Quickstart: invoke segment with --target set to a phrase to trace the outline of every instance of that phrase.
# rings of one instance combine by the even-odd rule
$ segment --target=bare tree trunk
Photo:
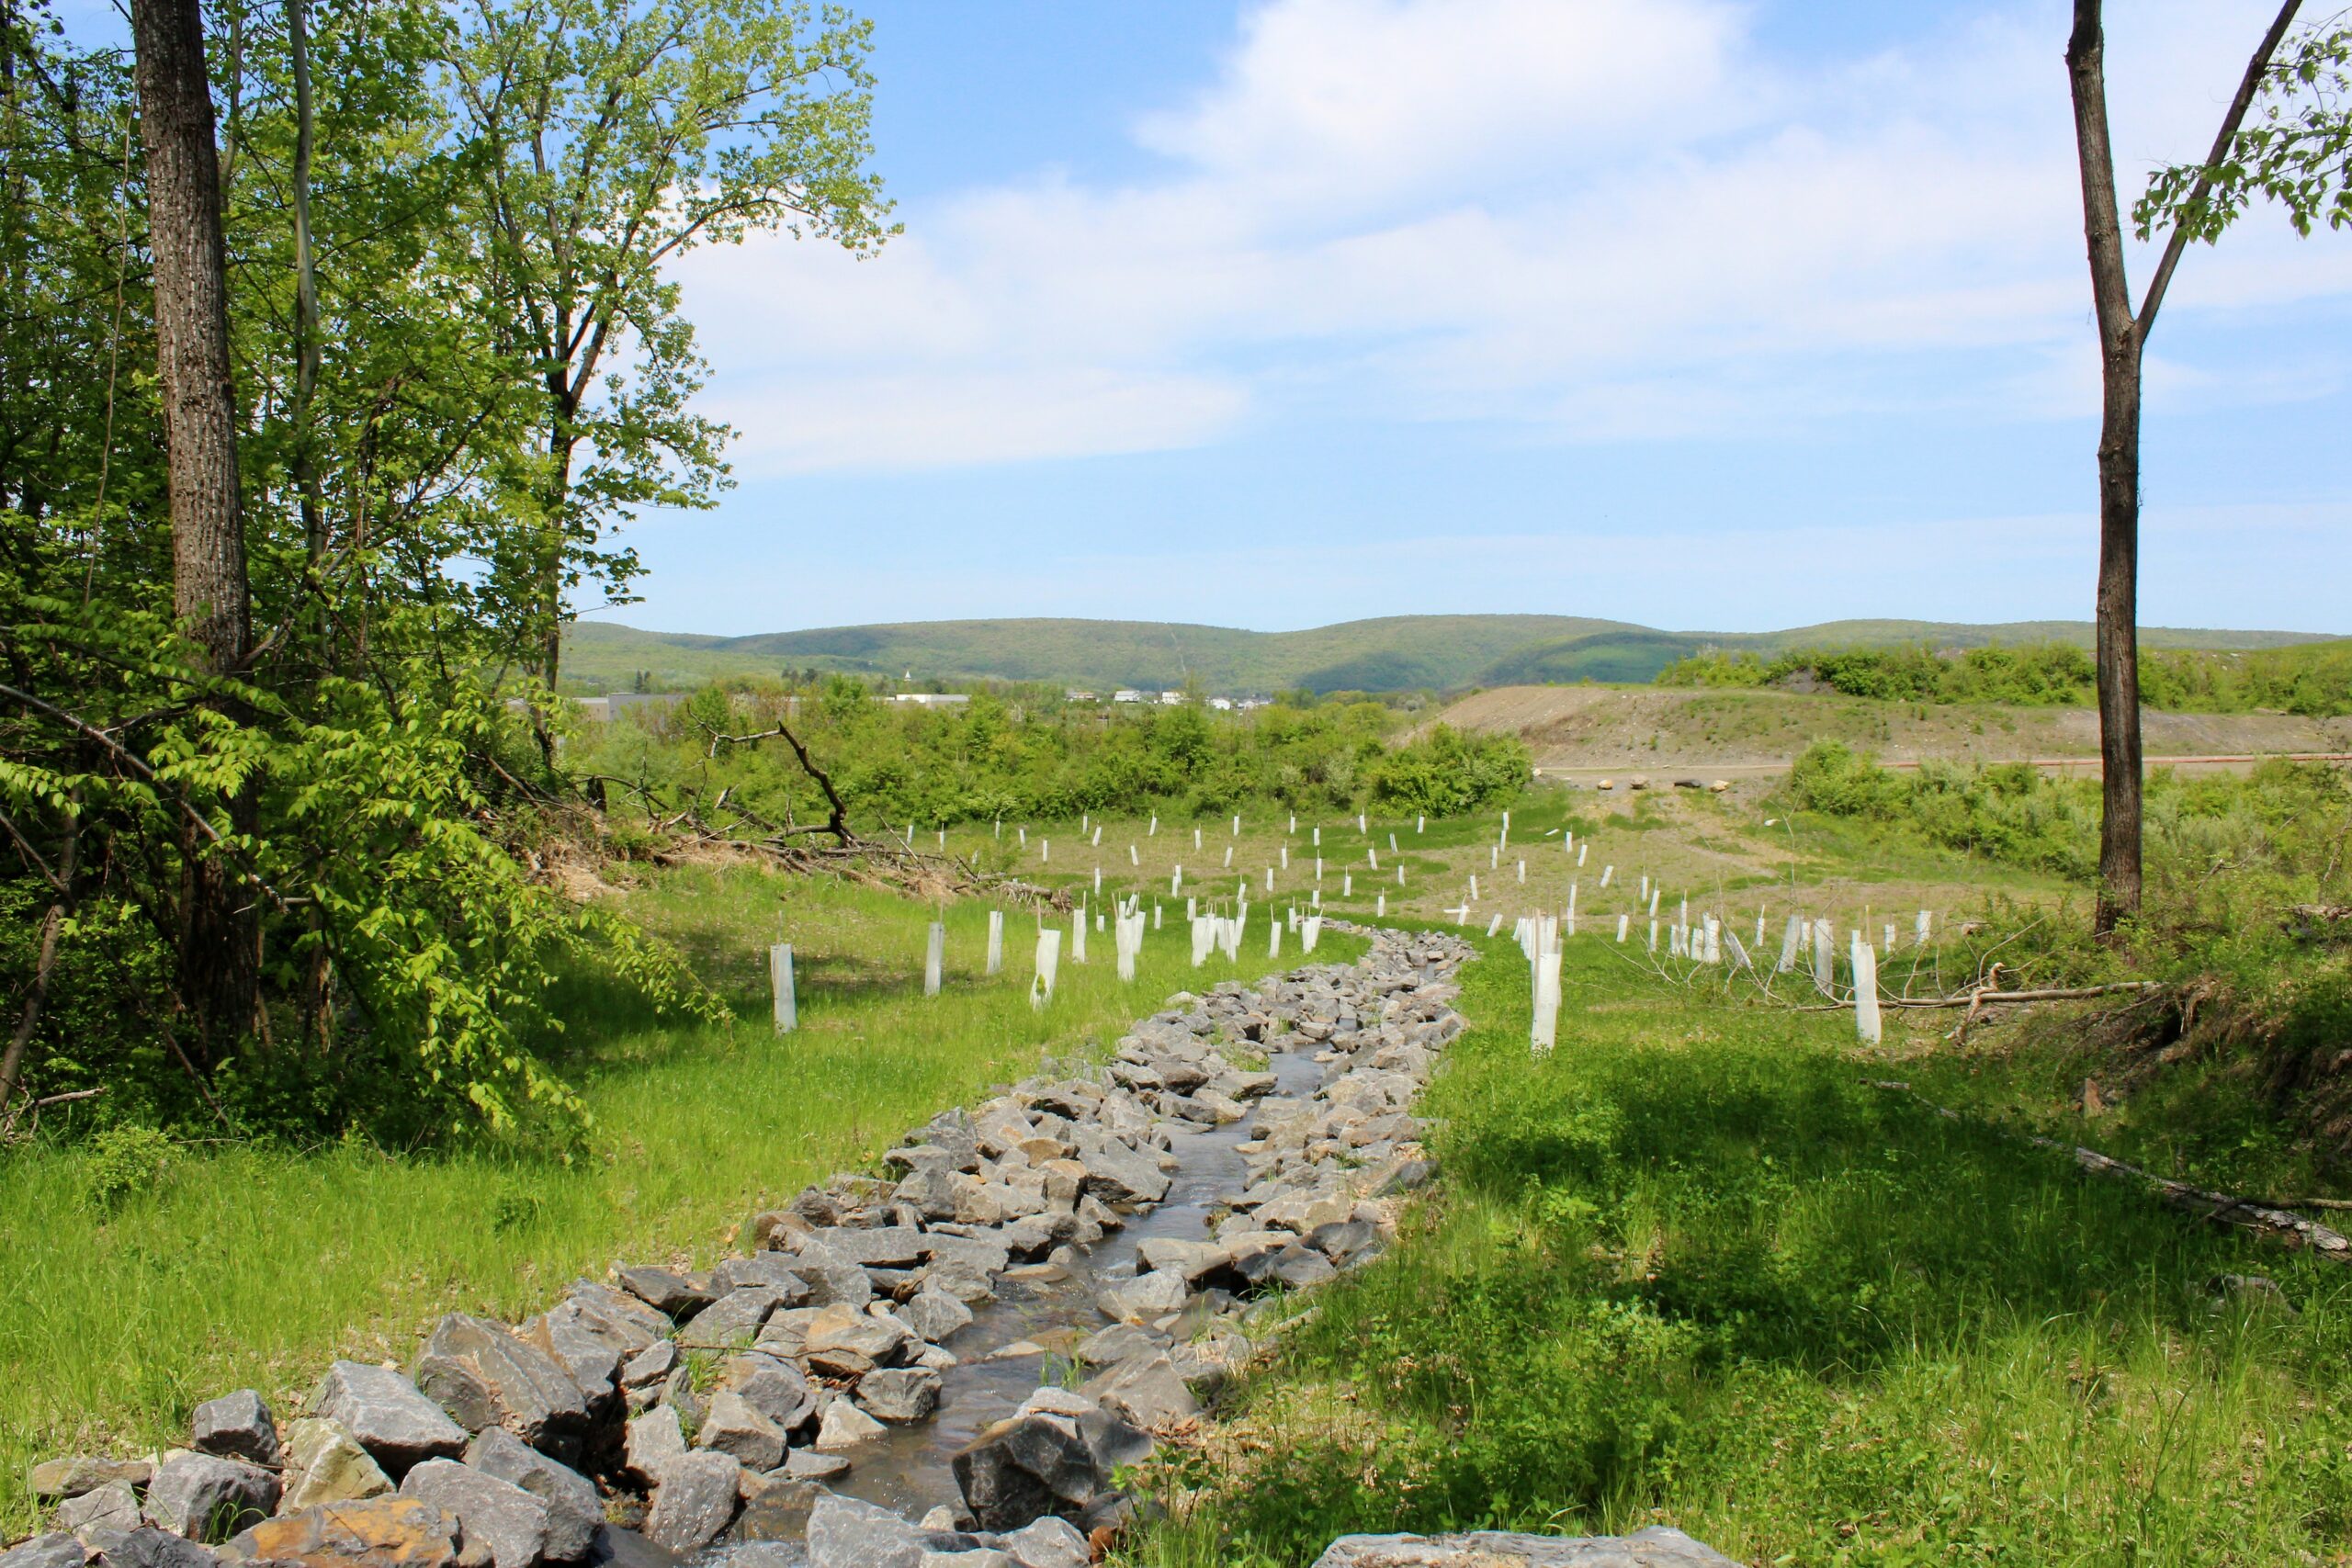
[[[2101,0],[2075,0],[2073,26],[2066,54],[2075,125],[2087,248],[2101,356],[2102,421],[2097,457],[2099,491],[2100,547],[2097,597],[2097,682],[2101,728],[2102,822],[2096,932],[2103,937],[2140,908],[2143,887],[2143,748],[2137,662],[2136,601],[2140,493],[2140,444],[2144,344],[2189,234],[2177,221],[2139,310],[2132,310],[2126,269],[2104,83]],[[2209,171],[2223,160],[2301,1],[2287,0],[2254,54],[2206,163]],[[2192,207],[2211,189],[2210,172],[2191,192]]]
[[[242,672],[251,644],[247,569],[240,511],[234,398],[229,346],[220,171],[198,0],[134,0],[131,10],[141,137],[145,151],[159,375],[168,460],[175,611],[214,673]],[[185,840],[180,995],[207,1036],[250,1026],[257,1005],[256,925],[227,865],[209,856],[192,833]],[[251,791],[229,805],[241,828],[252,822]]]
[[[296,364],[295,412],[296,431],[290,468],[299,494],[310,569],[318,572],[327,546],[315,451],[312,407],[322,358],[315,262],[310,208],[315,128],[305,0],[287,0],[286,7],[296,120],[296,137],[291,173],[291,202],[294,229],[296,276],[295,353]]]

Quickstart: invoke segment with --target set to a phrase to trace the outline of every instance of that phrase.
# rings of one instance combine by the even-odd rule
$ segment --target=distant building
[[[1187,700],[1182,691],[1169,690],[1160,692],[1158,701],[1162,705],[1181,705]]]
[[[1115,704],[1141,704],[1152,700],[1148,694],[1139,690],[1124,688],[1114,691],[1112,701]]]
[[[1231,711],[1236,707],[1233,699],[1221,696],[1214,696],[1208,699],[1208,707],[1217,711]]]
[[[1074,689],[1066,689],[1065,700],[1071,703],[1080,703],[1092,704],[1099,700],[1095,692]]]
[[[892,695],[893,702],[930,708],[952,707],[968,705],[970,698],[969,694],[949,693],[902,693]]]
[[[1273,705],[1272,699],[1264,697],[1252,696],[1239,699],[1237,705],[1239,711],[1248,712],[1266,708]]]

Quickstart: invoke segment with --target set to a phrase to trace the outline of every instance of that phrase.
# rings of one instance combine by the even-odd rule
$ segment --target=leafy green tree
[[[527,366],[538,393],[527,471],[510,500],[522,522],[493,551],[494,588],[524,666],[550,690],[558,679],[568,593],[591,584],[610,603],[626,602],[636,557],[609,540],[611,527],[645,506],[704,506],[725,481],[724,427],[690,406],[705,373],[667,265],[694,247],[774,230],[833,240],[863,254],[884,241],[888,206],[870,171],[869,26],[841,7],[761,0],[471,0],[450,62],[456,140],[467,157],[463,215],[474,243],[484,313],[500,325],[505,356]]]

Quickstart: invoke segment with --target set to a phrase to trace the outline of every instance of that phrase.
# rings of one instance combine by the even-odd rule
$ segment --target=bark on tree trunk
[[[2100,883],[2094,930],[2102,936],[2139,907],[2141,892],[2141,739],[2136,663],[2136,603],[2141,336],[2130,302],[2105,97],[2100,0],[2075,0],[2074,27],[2066,54],[2075,124],[2088,254],[2101,353],[2103,412],[2097,457],[2099,485],[2100,549],[2097,598],[2097,660],[2102,762]]]
[[[241,672],[252,644],[247,570],[239,498],[235,416],[229,343],[219,158],[204,48],[200,0],[133,0],[131,16],[141,136],[146,163],[159,378],[167,448],[176,613],[214,673]],[[229,869],[191,835],[185,840],[179,993],[207,1039],[251,1026],[257,1001],[255,950],[259,926]],[[250,791],[229,806],[239,829],[251,824],[254,805]]]

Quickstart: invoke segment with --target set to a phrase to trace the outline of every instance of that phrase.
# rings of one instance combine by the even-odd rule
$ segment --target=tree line
[[[706,371],[666,265],[687,250],[775,229],[865,252],[888,238],[890,210],[871,166],[869,28],[841,8],[769,0],[136,0],[126,43],[76,39],[40,0],[0,0],[0,826],[11,1014],[0,1059],[0,1132],[51,1090],[111,1090],[159,1072],[224,1123],[270,1095],[322,1102],[386,1093],[498,1123],[568,1100],[523,1045],[552,954],[586,944],[669,1001],[707,1007],[681,966],[622,923],[537,888],[511,851],[537,811],[567,794],[548,716],[571,605],[627,600],[639,563],[614,530],[649,507],[704,507],[726,485],[725,427],[695,408]]]

